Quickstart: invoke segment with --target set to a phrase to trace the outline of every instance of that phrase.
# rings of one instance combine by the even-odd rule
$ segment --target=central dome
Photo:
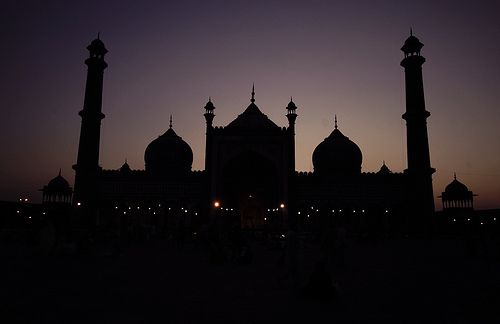
[[[226,129],[237,130],[251,131],[274,130],[279,130],[280,128],[264,114],[260,110],[255,103],[254,94],[255,96],[254,88],[252,88],[252,94],[251,103],[242,114],[241,114],[234,120],[226,126]]]
[[[170,124],[170,128],[163,134],[149,144],[146,149],[144,158],[145,162],[146,171],[158,171],[171,174],[186,173],[192,170],[191,169],[193,160],[193,153],[190,147],[181,137],[176,134]]]
[[[315,148],[312,158],[315,173],[322,175],[334,175],[343,176],[361,174],[362,155],[361,151],[357,145],[339,131],[335,123],[335,129],[330,135]]]

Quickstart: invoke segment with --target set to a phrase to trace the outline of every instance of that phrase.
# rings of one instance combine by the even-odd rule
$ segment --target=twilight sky
[[[0,120],[0,201],[28,198],[33,202],[41,202],[41,188],[62,170],[62,175],[73,185],[81,118],[77,114],[83,107],[86,73],[87,47],[98,33],[109,51],[104,79],[103,112],[106,116],[102,123],[100,165],[106,169],[117,169],[127,160],[132,169],[144,169],[144,150],[149,143],[168,129],[169,115],[173,114],[173,128],[194,150],[194,170],[204,170],[205,121],[203,108],[210,97],[216,107],[214,125],[225,126],[249,105],[251,89],[254,82],[256,104],[276,125],[287,126],[286,108],[291,96],[298,107],[296,134],[296,170],[313,171],[311,158],[314,148],[333,131],[335,113],[341,131],[359,146],[363,153],[362,172],[377,172],[384,162],[395,173],[406,169],[406,127],[401,116],[404,112],[404,70],[399,64],[404,56],[400,49],[408,35],[410,27],[424,45],[421,53],[427,60],[423,67],[426,108],[431,114],[428,123],[432,166],[437,170],[434,176],[434,195],[438,196],[453,179],[453,173],[476,194],[475,209],[500,208],[500,69],[499,58],[500,3],[494,0],[460,1],[388,1],[277,0],[205,1],[41,1],[35,1],[16,1],[0,5],[0,39],[3,49],[0,53],[0,102],[3,114]],[[436,198],[436,210],[443,208],[440,199]]]

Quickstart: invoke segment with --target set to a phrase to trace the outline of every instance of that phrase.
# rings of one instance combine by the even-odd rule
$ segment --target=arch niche
[[[228,208],[232,208],[236,211],[233,222],[240,222],[242,227],[256,228],[260,228],[264,226],[264,219],[267,209],[279,207],[281,194],[279,176],[275,166],[268,158],[254,151],[248,151],[238,155],[227,162],[222,169],[219,196],[222,204]]]

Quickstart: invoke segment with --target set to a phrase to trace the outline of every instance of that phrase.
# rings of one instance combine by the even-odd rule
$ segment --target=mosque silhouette
[[[89,56],[85,61],[88,68],[84,105],[79,114],[82,120],[77,162],[73,167],[76,173],[73,193],[67,182],[59,175],[55,180],[60,190],[50,191],[50,184],[44,188],[44,201],[72,201],[72,219],[80,226],[124,227],[134,225],[173,227],[183,224],[193,228],[210,223],[251,228],[283,230],[293,225],[303,230],[317,231],[330,225],[343,224],[347,229],[355,231],[398,232],[422,229],[430,225],[435,211],[432,181],[432,174],[436,171],[431,167],[428,141],[427,120],[430,114],[425,107],[422,73],[422,66],[426,59],[420,53],[423,45],[411,32],[401,49],[404,55],[401,65],[405,71],[406,112],[401,116],[406,122],[408,168],[402,172],[392,172],[384,163],[378,172],[371,173],[361,172],[362,153],[359,147],[339,130],[336,118],[334,129],[314,150],[312,157],[314,172],[299,172],[295,170],[295,124],[298,108],[291,99],[285,108],[288,125],[281,127],[268,118],[257,106],[253,86],[249,106],[235,119],[226,126],[213,126],[216,105],[209,99],[204,107],[206,126],[205,171],[192,171],[193,153],[190,146],[174,131],[171,118],[169,128],[146,147],[144,156],[145,170],[131,170],[127,162],[115,170],[104,170],[98,165],[101,120],[106,117],[101,111],[104,69],[108,66],[104,59],[108,51],[99,37],[88,46]],[[442,199],[453,200],[453,194],[444,194]],[[466,207],[472,207],[472,191],[470,201]]]

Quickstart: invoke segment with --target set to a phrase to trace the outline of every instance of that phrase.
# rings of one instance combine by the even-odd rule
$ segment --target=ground
[[[210,323],[315,323],[327,320],[339,323],[483,323],[499,322],[500,318],[500,262],[492,249],[492,259],[468,258],[464,241],[459,239],[386,238],[378,240],[376,244],[360,243],[349,237],[344,265],[329,265],[328,270],[338,279],[343,295],[335,301],[318,301],[300,298],[297,287],[286,281],[279,284],[275,277],[284,269],[278,265],[280,251],[272,250],[258,242],[251,242],[255,258],[249,266],[226,262],[210,264],[207,251],[188,244],[181,250],[165,239],[153,239],[127,246],[119,258],[101,258],[96,256],[105,249],[104,245],[94,243],[87,254],[64,257],[42,257],[37,246],[16,242],[2,242],[0,253],[0,298],[4,300],[0,309],[3,318],[9,317],[19,322],[148,323],[153,322],[193,323],[203,322]],[[308,242],[299,252],[299,282],[303,285],[314,268],[315,262],[324,258],[320,243]]]

